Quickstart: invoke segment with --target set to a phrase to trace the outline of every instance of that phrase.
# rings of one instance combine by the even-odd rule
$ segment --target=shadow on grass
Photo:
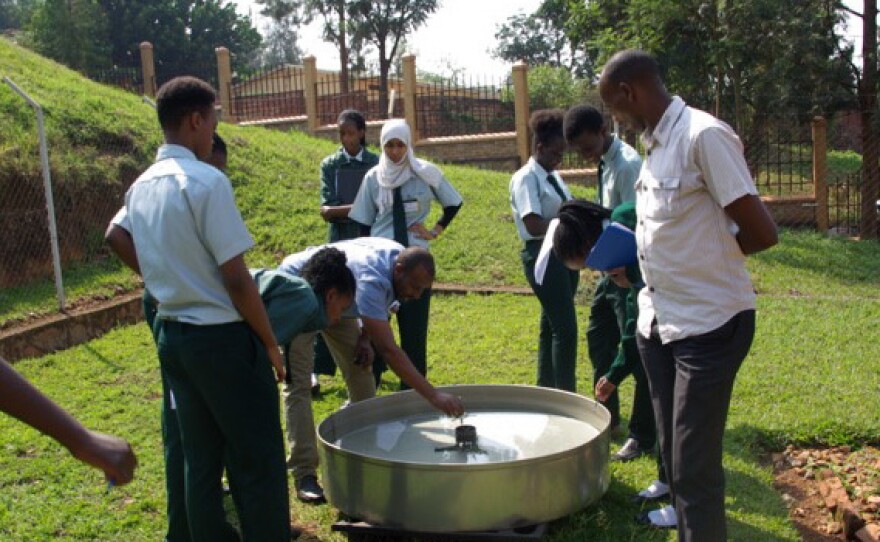
[[[778,266],[803,270],[851,286],[880,284],[880,278],[875,271],[880,267],[880,243],[872,241],[853,241],[848,239],[830,238],[822,234],[787,229],[782,231],[779,245],[773,249],[753,256],[757,260],[766,264],[773,264]]]
[[[96,350],[92,347],[91,343],[86,343],[81,347],[90,354],[96,359],[101,362],[105,365],[117,371],[123,371],[124,367],[114,362],[106,356]]]

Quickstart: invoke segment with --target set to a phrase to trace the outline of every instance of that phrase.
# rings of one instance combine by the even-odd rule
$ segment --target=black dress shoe
[[[312,475],[307,475],[296,482],[296,497],[302,502],[312,504],[317,504],[326,502],[323,490],[319,484],[316,476]]]

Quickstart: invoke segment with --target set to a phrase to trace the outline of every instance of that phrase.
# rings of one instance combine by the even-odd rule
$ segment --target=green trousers
[[[427,342],[430,311],[430,302],[432,295],[432,289],[426,289],[419,299],[411,300],[401,303],[400,307],[396,316],[397,321],[401,347],[420,374],[427,377]],[[377,355],[373,365],[373,368],[377,389],[381,380],[381,375],[387,368],[385,361]],[[400,382],[400,389],[405,390],[410,388],[404,383]]]
[[[603,276],[598,283],[593,297],[587,332],[587,340],[589,356],[593,369],[593,389],[600,378],[607,374],[619,352],[622,334],[627,318],[627,296],[629,289],[620,288],[607,276]],[[624,354],[634,356],[625,360],[635,381],[633,404],[629,424],[629,437],[637,440],[641,448],[652,449],[656,443],[657,433],[649,387],[640,357],[635,349],[631,350],[624,349]],[[619,391],[615,390],[603,404],[610,411],[612,428],[620,423]]]
[[[527,241],[521,253],[521,257],[526,278],[541,304],[540,329],[538,354],[537,385],[576,392],[576,363],[578,336],[574,297],[578,282],[578,272],[567,269],[552,253],[549,260],[542,285],[536,284],[534,276],[534,266],[542,241]]]
[[[164,542],[190,542],[189,526],[186,515],[183,448],[175,410],[172,403],[170,388],[165,371],[160,368],[162,391],[161,425],[166,485],[166,513],[168,521],[168,527]],[[156,299],[145,288],[142,301],[145,320],[156,342],[158,330],[155,326],[158,307]]]
[[[192,541],[239,541],[239,535],[226,519],[222,503],[221,474],[226,463],[233,499],[240,519],[242,535],[246,541],[286,542],[290,539],[289,503],[278,395],[272,370],[263,346],[244,322],[207,326],[198,326],[159,319],[154,326],[162,369],[176,402],[176,416],[163,414],[163,435],[166,440],[166,470],[174,476],[179,464],[176,458],[172,417],[176,418],[184,461],[183,478],[185,509]],[[171,506],[179,506],[179,486],[173,488],[169,477],[169,531],[178,525]]]

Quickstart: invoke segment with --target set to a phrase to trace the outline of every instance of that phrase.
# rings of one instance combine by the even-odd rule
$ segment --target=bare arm
[[[88,430],[71,415],[43,394],[20,375],[4,360],[0,357],[0,410],[16,418],[58,441],[77,459],[104,471],[106,477],[113,483],[119,485],[126,484],[132,480],[137,460],[129,444],[122,439]]]
[[[415,368],[405,352],[396,343],[389,323],[385,320],[362,318],[364,329],[377,351],[385,360],[397,376],[436,408],[451,416],[461,416],[464,412],[463,403],[456,397],[439,391],[422,375]]]
[[[529,234],[535,237],[539,237],[545,234],[550,222],[539,215],[533,213],[525,216],[523,220],[524,225]]]
[[[322,205],[320,208],[321,217],[326,221],[330,221],[336,219],[347,219],[352,206],[350,205],[344,205],[334,206]]]
[[[257,289],[256,283],[245,265],[243,255],[239,255],[232,258],[220,266],[223,283],[235,307],[264,344],[271,362],[275,369],[277,382],[285,381],[285,370],[283,361],[262,300]]]
[[[105,232],[104,238],[111,248],[111,249],[122,261],[127,266],[140,276],[141,273],[138,260],[131,234],[126,230],[116,224],[111,223]]]
[[[746,195],[730,203],[725,209],[726,213],[738,226],[737,240],[743,253],[747,255],[763,251],[777,244],[778,242],[777,228],[769,212],[758,196],[754,195]]]

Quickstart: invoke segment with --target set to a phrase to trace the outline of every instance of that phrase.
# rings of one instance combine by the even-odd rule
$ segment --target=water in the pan
[[[368,456],[396,461],[432,464],[459,464],[492,463],[541,457],[569,450],[598,436],[598,429],[585,422],[564,416],[527,412],[488,411],[468,413],[462,422],[476,427],[478,438],[476,450],[455,449],[455,428],[461,421],[438,415],[426,415],[407,417],[369,425],[342,436],[335,444],[345,450]]]

